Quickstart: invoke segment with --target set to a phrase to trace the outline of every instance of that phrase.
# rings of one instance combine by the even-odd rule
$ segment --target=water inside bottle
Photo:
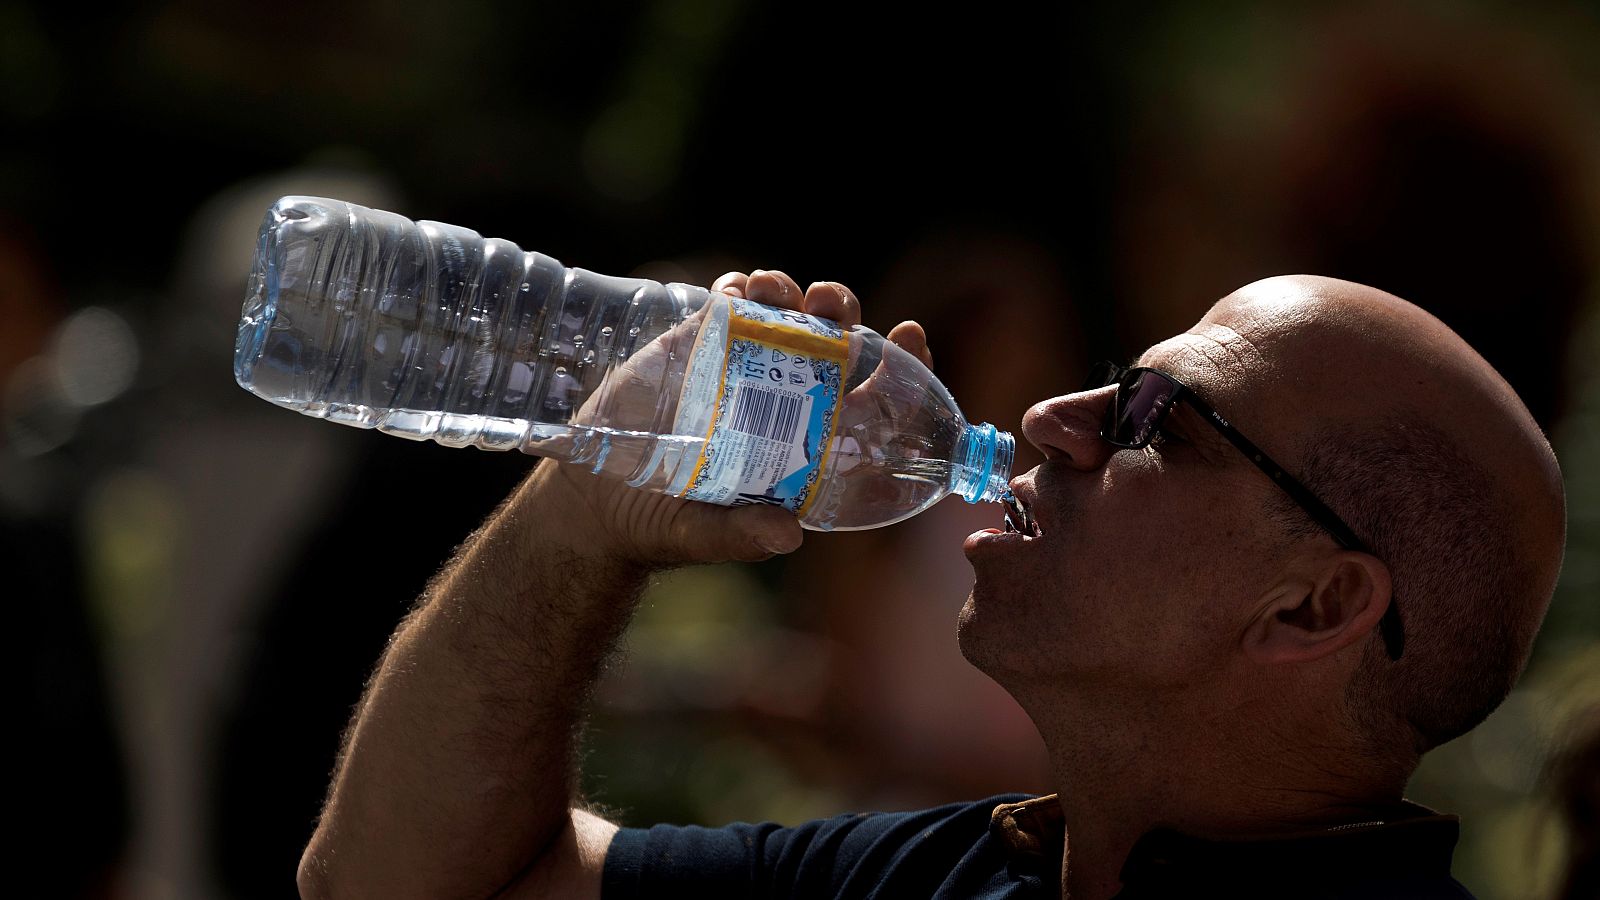
[[[588,425],[542,423],[526,419],[448,413],[403,408],[381,409],[357,405],[312,403],[299,407],[305,414],[413,440],[431,440],[450,447],[474,446],[487,450],[516,450],[568,459],[569,463],[626,478],[635,483],[671,483],[683,463],[694,464],[706,442],[703,437],[635,431]],[[896,456],[864,456],[836,444],[832,449],[834,475],[845,479],[887,476],[896,483],[911,483],[926,491],[930,501],[952,484],[952,476],[966,467],[943,459]]]
[[[891,469],[891,477],[900,480],[924,482],[930,484],[943,486],[949,483],[950,476],[958,466],[950,461],[934,458],[889,457],[885,456],[861,464]]]

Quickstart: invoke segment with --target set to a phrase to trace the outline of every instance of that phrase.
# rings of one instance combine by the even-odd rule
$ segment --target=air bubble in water
[[[530,282],[523,282],[520,287],[520,291],[526,292],[530,290]]]
[[[600,337],[609,337],[613,334],[614,330],[611,326],[604,326],[600,331]]]
[[[555,377],[560,378],[567,375],[567,369],[563,366],[557,366],[554,371]]]
[[[591,349],[586,352],[583,358],[583,362],[588,363],[593,362],[596,353]]]
[[[584,338],[581,334],[573,336],[572,341],[575,347],[581,347],[584,343]]]
[[[629,336],[637,336],[640,332],[641,329],[637,326],[634,326],[629,329]]]

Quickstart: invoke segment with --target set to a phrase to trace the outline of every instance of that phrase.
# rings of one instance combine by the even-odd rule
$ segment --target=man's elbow
[[[334,896],[322,856],[318,853],[315,840],[307,846],[300,860],[296,877],[297,889],[302,900],[330,900]]]

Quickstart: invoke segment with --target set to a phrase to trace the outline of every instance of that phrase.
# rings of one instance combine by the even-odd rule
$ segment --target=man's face
[[[1228,664],[1251,612],[1272,582],[1287,539],[1267,513],[1274,485],[1192,410],[1182,404],[1166,418],[1164,439],[1143,450],[1118,450],[1098,436],[1116,387],[1107,387],[1041,401],[1024,416],[1023,435],[1046,454],[1046,462],[1014,483],[1042,532],[1034,539],[1012,534],[969,538],[966,549],[977,579],[961,615],[961,649],[975,665],[1012,689],[1040,680],[1180,686]],[[1201,395],[1272,455],[1282,452],[1266,405],[1251,395],[1265,370],[1246,332],[1208,319],[1193,330],[1150,348],[1136,364],[1162,369]]]

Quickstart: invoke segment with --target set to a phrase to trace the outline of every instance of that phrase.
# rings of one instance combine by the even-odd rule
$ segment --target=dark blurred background
[[[1127,356],[1189,325],[1221,294],[1271,273],[1317,272],[1375,284],[1432,310],[1476,345],[1520,391],[1558,447],[1567,475],[1572,537],[1562,584],[1523,686],[1487,724],[1429,757],[1410,797],[1465,816],[1457,875],[1484,899],[1547,895],[1565,842],[1545,761],[1600,710],[1600,317],[1600,14],[1593,3],[1097,3],[1048,12],[1012,4],[894,13],[857,3],[758,4],[731,1],[277,3],[137,2],[90,14],[80,7],[0,2],[0,521],[13,659],[21,660],[22,897],[283,897],[318,811],[343,726],[387,637],[432,572],[533,464],[532,458],[415,444],[288,414],[237,389],[228,366],[258,219],[279,194],[321,194],[469,227],[598,271],[707,283],[723,271],[761,267],[852,285],[880,332],[907,317],[927,325],[939,372],[970,417],[1016,431],[1030,403],[1075,387],[1092,358]],[[971,579],[958,542],[999,515],[953,501],[879,532],[811,536],[796,554],[761,565],[686,569],[654,586],[593,719],[588,790],[627,822],[796,819],[854,808],[902,808],[1007,790],[1046,790],[1039,739],[1009,699],[960,660],[952,626]]]

